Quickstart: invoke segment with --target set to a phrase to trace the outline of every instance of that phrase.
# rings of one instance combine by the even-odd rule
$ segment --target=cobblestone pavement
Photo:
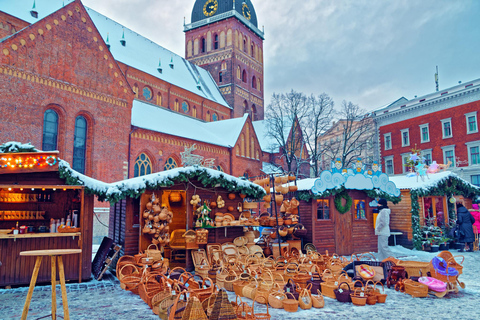
[[[295,313],[269,308],[272,320],[289,320],[305,318],[318,319],[432,319],[439,320],[455,318],[465,320],[478,319],[478,301],[480,301],[480,281],[477,276],[480,259],[480,253],[465,253],[464,272],[460,280],[466,283],[466,289],[460,289],[459,294],[450,294],[443,298],[438,298],[431,296],[424,298],[413,298],[408,295],[387,289],[388,298],[385,304],[377,304],[373,306],[356,307],[351,304],[344,304],[332,299],[325,298],[325,308],[321,309],[300,310]],[[74,320],[79,319],[158,319],[138,295],[122,290],[117,279],[109,274],[104,281],[92,281],[80,284],[76,283],[67,284],[67,290],[70,318]],[[0,290],[0,320],[13,319],[20,319],[28,287]],[[35,319],[50,314],[51,292],[51,285],[40,285],[35,288],[27,319]],[[396,253],[406,260],[429,261],[435,254],[397,249]],[[57,286],[57,314],[63,315],[60,286]],[[255,312],[266,312],[266,306],[255,304]],[[234,293],[229,293],[231,300],[235,299]],[[244,299],[250,305],[252,300]]]

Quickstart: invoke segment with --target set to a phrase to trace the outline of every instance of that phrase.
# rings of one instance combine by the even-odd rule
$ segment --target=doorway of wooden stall
[[[350,210],[342,214],[333,205],[332,207],[334,215],[335,241],[337,255],[349,255],[353,254],[352,217],[353,204],[350,209]],[[342,199],[342,205],[345,205],[346,201],[345,199]]]

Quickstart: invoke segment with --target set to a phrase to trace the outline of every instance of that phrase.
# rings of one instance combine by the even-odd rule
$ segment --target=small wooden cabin
[[[169,226],[170,234],[176,230],[182,234],[187,230],[196,229],[194,223],[194,209],[190,202],[193,195],[199,195],[201,201],[216,202],[219,195],[225,202],[225,206],[221,208],[213,208],[209,216],[214,219],[216,212],[231,213],[237,221],[241,213],[243,199],[239,196],[242,194],[251,199],[261,199],[264,195],[264,189],[248,181],[237,178],[216,170],[193,166],[169,170],[114,183],[112,187],[119,186],[119,194],[112,194],[117,202],[111,204],[110,214],[109,237],[122,246],[121,254],[134,255],[145,250],[152,242],[151,237],[140,232],[145,224],[142,214],[152,194],[161,198],[162,205],[166,205],[173,214],[173,218]],[[208,243],[219,243],[232,242],[236,237],[244,235],[243,226],[209,227]],[[184,254],[184,260],[178,259],[173,254],[174,249],[167,245],[164,249],[164,257],[169,258],[171,263],[179,265],[189,270],[193,267],[190,250],[186,250]],[[171,193],[180,194],[182,201],[172,202],[170,198]]]
[[[391,210],[390,225],[391,230],[402,232],[402,236],[397,236],[397,243],[407,247],[415,246],[414,235],[415,231],[428,223],[442,228],[449,225],[449,220],[456,220],[456,210],[455,201],[459,199],[463,200],[467,208],[471,208],[472,199],[480,194],[480,188],[475,186],[449,171],[430,174],[423,179],[415,177],[409,177],[405,175],[389,177],[394,182],[401,191],[402,201],[395,205],[389,205]],[[418,225],[412,225],[412,213],[418,217]],[[417,249],[421,249],[421,245],[417,245]]]
[[[18,223],[19,228],[28,227],[32,232],[15,234],[13,232],[0,234],[0,286],[23,285],[29,285],[36,257],[22,257],[18,254],[22,251],[50,249],[82,249],[82,253],[78,255],[68,255],[64,257],[65,271],[65,279],[73,281],[87,280],[91,278],[92,233],[94,196],[85,192],[86,188],[82,179],[86,177],[72,170],[67,163],[57,158],[58,152],[24,152],[20,153],[0,153],[0,229],[14,229]],[[41,227],[50,228],[50,219],[66,219],[68,214],[78,213],[78,224],[79,230],[65,233],[51,233]],[[50,261],[44,259],[36,282],[50,282]]]

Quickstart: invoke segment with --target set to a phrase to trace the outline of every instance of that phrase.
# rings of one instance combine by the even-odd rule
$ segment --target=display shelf
[[[34,238],[49,238],[62,237],[66,237],[73,236],[71,237],[80,236],[82,232],[76,232],[74,233],[35,233],[19,234],[13,235],[15,234],[0,234],[0,239],[15,239]]]
[[[0,220],[8,221],[17,220],[45,220],[45,211],[37,211],[15,210],[3,210],[5,211],[0,211]]]

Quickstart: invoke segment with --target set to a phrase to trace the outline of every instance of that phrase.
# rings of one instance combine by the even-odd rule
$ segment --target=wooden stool
[[[80,249],[54,249],[50,250],[42,250],[24,251],[20,252],[20,256],[36,256],[36,260],[31,280],[29,289],[23,310],[21,319],[26,320],[31,300],[41,264],[43,256],[51,256],[51,274],[52,296],[52,319],[56,320],[56,261],[58,255],[58,263],[59,275],[61,286],[62,297],[64,313],[64,319],[69,320],[67,296],[65,284],[64,266],[63,264],[62,255],[73,254],[79,254],[83,251]]]

